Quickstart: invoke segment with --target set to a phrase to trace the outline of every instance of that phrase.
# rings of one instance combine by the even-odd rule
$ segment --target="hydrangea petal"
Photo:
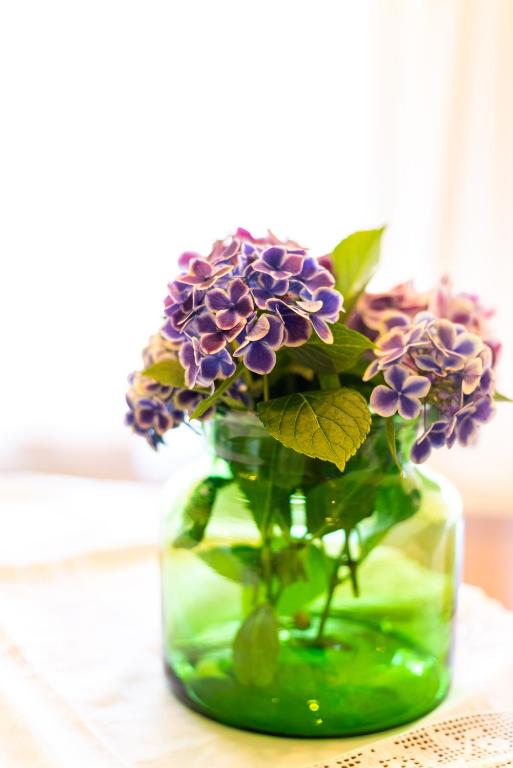
[[[402,389],[403,394],[421,398],[425,397],[428,393],[431,387],[431,383],[428,378],[421,376],[409,376],[406,381]]]
[[[244,354],[243,360],[246,367],[253,372],[262,375],[270,373],[276,362],[276,356],[274,351],[264,342],[257,341],[250,344]]]
[[[256,341],[266,336],[270,328],[269,315],[262,314],[248,325],[246,337],[250,341]]]
[[[397,392],[383,385],[377,385],[371,394],[370,401],[370,405],[377,414],[385,417],[389,417],[393,415],[397,412],[399,398]]]
[[[408,371],[404,368],[395,364],[384,372],[384,379],[387,384],[398,392],[402,390],[409,376]]]
[[[321,318],[314,314],[315,315],[311,315],[310,320],[314,329],[321,340],[328,344],[333,344],[333,335],[331,330],[328,324]]]
[[[398,411],[402,418],[409,420],[417,418],[422,408],[420,401],[417,399],[403,394],[399,394],[398,401]]]
[[[431,453],[431,445],[428,436],[424,435],[417,439],[417,440],[414,444],[411,451],[411,458],[414,463],[419,464],[425,462],[429,457]]]

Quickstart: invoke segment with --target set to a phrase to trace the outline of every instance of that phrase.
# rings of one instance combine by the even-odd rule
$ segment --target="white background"
[[[10,0],[0,5],[0,312],[1,360],[0,392],[1,466],[121,477],[161,475],[186,448],[183,435],[158,458],[123,429],[125,374],[139,364],[139,351],[160,321],[162,299],[182,249],[207,250],[213,240],[242,225],[260,235],[268,226],[281,236],[291,236],[323,254],[351,231],[388,222],[380,287],[413,276],[422,287],[447,270],[462,289],[476,290],[499,309],[496,326],[505,343],[500,389],[513,394],[512,214],[513,208],[513,3],[508,0],[259,1],[171,2],[27,2]],[[476,449],[454,451],[436,458],[464,489],[468,507],[509,512],[511,491],[513,410],[505,406]]]

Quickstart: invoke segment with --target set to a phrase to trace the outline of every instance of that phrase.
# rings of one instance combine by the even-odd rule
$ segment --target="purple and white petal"
[[[442,372],[440,366],[433,356],[425,354],[414,354],[414,360],[416,365],[419,369],[436,373]]]
[[[310,318],[313,327],[315,331],[321,340],[328,344],[333,344],[333,335],[331,330],[328,324],[322,319],[318,315],[313,314]]]
[[[311,335],[312,329],[311,323],[305,318],[292,311],[282,311],[281,315],[284,325],[285,330],[284,345],[288,347],[296,347],[301,346],[308,341]]]
[[[293,254],[289,253],[282,261],[279,270],[281,272],[292,276],[297,275],[301,271],[303,264],[303,255]]]
[[[423,398],[428,394],[431,387],[431,383],[429,379],[423,376],[409,376],[403,386],[402,391],[403,394],[419,398]]]
[[[377,385],[371,394],[370,401],[370,405],[377,414],[384,417],[389,417],[393,415],[397,412],[399,401],[399,396],[395,391],[383,385]]]
[[[317,301],[322,301],[322,308],[318,313],[322,318],[332,322],[337,322],[342,306],[343,301],[342,296],[337,290],[325,288],[322,288],[316,291],[313,298]]]
[[[315,313],[322,309],[323,305],[322,300],[301,300],[296,302],[296,306],[298,306],[306,312],[311,313]]]
[[[477,428],[471,414],[464,416],[460,421],[459,419],[456,429],[457,436],[461,445],[466,446],[473,444],[477,438]]]
[[[412,448],[411,453],[411,458],[414,463],[419,464],[425,462],[429,457],[431,453],[431,445],[428,435],[424,434],[416,440]]]
[[[200,337],[200,347],[203,352],[209,355],[215,354],[225,347],[226,343],[226,338],[222,332],[213,333],[205,334]]]
[[[255,341],[249,344],[244,353],[243,359],[246,367],[253,372],[262,375],[270,373],[274,367],[276,360],[275,352],[264,342]]]
[[[449,350],[453,350],[456,339],[456,330],[453,323],[450,320],[442,319],[437,322],[435,326],[439,342],[442,347],[442,351]]]
[[[258,317],[256,317],[248,324],[246,332],[246,338],[250,341],[256,341],[266,336],[270,328],[269,315],[262,314]]]
[[[236,278],[231,281],[228,287],[228,292],[230,299],[231,303],[237,303],[245,296],[249,293],[249,288],[241,278]]]
[[[478,400],[475,404],[475,409],[474,418],[480,422],[485,423],[489,421],[495,414],[495,410],[492,399],[489,397],[483,397]]]
[[[476,390],[480,383],[483,370],[482,360],[478,357],[467,362],[464,369],[462,377],[462,390],[465,395],[470,395]]]
[[[479,337],[469,333],[463,333],[458,336],[455,344],[452,349],[455,353],[468,357],[474,357],[483,349],[483,345]]]
[[[218,312],[223,310],[230,306],[230,298],[224,290],[217,288],[213,288],[207,292],[205,299],[205,304],[210,311]]]
[[[450,425],[446,422],[441,420],[437,420],[431,425],[428,431],[429,441],[434,448],[441,448],[446,444],[448,431],[450,429]]]
[[[366,382],[373,378],[378,373],[379,369],[379,360],[375,359],[369,364],[364,373],[362,377],[362,381]]]
[[[408,370],[398,365],[394,365],[386,370],[384,373],[384,379],[387,384],[398,392],[402,391],[405,384],[409,376]]]
[[[266,335],[262,340],[271,347],[269,348],[276,350],[282,346],[284,339],[284,326],[282,320],[276,316],[268,315],[269,329]]]
[[[398,400],[398,411],[401,417],[407,420],[416,419],[422,408],[420,401],[414,397],[399,393]]]

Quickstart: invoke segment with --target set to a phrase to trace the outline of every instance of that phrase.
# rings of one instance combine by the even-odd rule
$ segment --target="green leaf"
[[[333,565],[332,560],[318,547],[312,543],[304,551],[299,554],[304,574],[302,578],[288,584],[281,594],[277,604],[278,614],[291,614],[297,611],[303,610],[314,600],[325,591]]]
[[[269,433],[284,445],[308,456],[332,462],[342,471],[347,461],[358,449],[365,439],[370,429],[371,416],[365,399],[354,390],[346,388],[297,393],[258,404],[257,410],[262,423]]]
[[[379,544],[390,530],[396,525],[412,516],[418,510],[420,503],[420,494],[418,490],[409,488],[406,482],[397,476],[395,480],[391,480],[380,488],[374,500],[375,513],[372,517],[364,521],[359,528],[361,549],[361,558],[365,557],[373,548]]]
[[[498,392],[495,392],[494,396],[494,400],[498,402],[505,402],[512,403],[513,401],[513,400],[506,396]]]
[[[242,361],[237,367],[233,375],[219,383],[213,394],[199,403],[190,416],[191,419],[196,419],[201,417],[221,396],[241,374],[244,367]]]
[[[363,519],[372,515],[374,511],[374,503],[381,484],[384,480],[384,476],[375,470],[357,470],[319,484],[315,486],[307,493],[306,500],[308,528],[313,535],[323,535],[329,532],[341,529],[348,531],[352,529]]]
[[[273,569],[283,587],[288,586],[306,577],[303,561],[302,553],[296,546],[292,545],[283,548],[273,553],[272,559]]]
[[[230,547],[226,546],[211,547],[204,551],[199,553],[199,557],[214,570],[221,575],[233,581],[246,585],[257,584],[260,576],[260,550],[254,547],[247,545],[235,545]]]
[[[183,516],[181,528],[173,543],[173,547],[190,549],[194,547],[202,540],[211,515],[217,492],[221,488],[232,481],[225,478],[213,477],[199,482],[195,487],[188,498],[183,510]]]
[[[183,367],[177,359],[166,359],[157,362],[149,366],[142,371],[142,375],[150,377],[159,383],[166,386],[181,387],[185,386],[184,374],[185,374]]]
[[[350,311],[358,297],[374,274],[379,263],[381,238],[385,228],[356,232],[345,239],[335,247],[332,255],[336,279],[336,287],[343,295],[346,312]]]
[[[333,337],[333,344],[328,344],[324,342],[315,335],[305,344],[299,347],[286,349],[286,353],[294,362],[298,362],[311,368],[318,373],[338,373],[351,370],[365,351],[375,347],[374,343],[364,335],[338,323],[331,326]]]
[[[271,683],[277,670],[279,649],[278,625],[273,609],[269,603],[263,603],[255,608],[242,624],[234,640],[234,668],[237,677],[242,684],[264,687]]]
[[[282,529],[288,530],[291,524],[290,497],[291,490],[280,486],[271,478],[259,478],[251,479],[241,476],[237,480],[239,486],[247,501],[249,509],[259,530],[263,532],[267,522],[272,521],[278,523]]]

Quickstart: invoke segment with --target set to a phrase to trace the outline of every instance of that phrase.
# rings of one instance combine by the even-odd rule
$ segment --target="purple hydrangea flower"
[[[308,340],[314,328],[323,340],[331,340],[329,325],[337,321],[342,305],[342,296],[333,288],[334,282],[329,259],[322,262],[308,255],[306,249],[294,241],[281,241],[272,233],[257,239],[245,230],[239,229],[233,237],[215,242],[209,255],[205,257],[193,251],[184,252],[179,258],[180,274],[169,284],[164,306],[165,322],[157,341],[145,356],[145,366],[167,356],[178,359],[185,372],[185,387],[165,387],[139,374],[133,377],[129,393],[132,406],[127,418],[131,425],[155,445],[161,440],[160,432],[165,422],[168,430],[182,421],[206,395],[197,388],[214,390],[215,383],[232,375],[236,369],[235,357],[240,357],[249,370],[262,375],[270,372],[275,364],[277,351],[284,346],[299,346]],[[247,404],[251,396],[245,384],[237,379],[226,391],[229,396]],[[133,416],[136,410],[149,420],[149,415],[139,403],[145,400],[154,403],[152,411],[160,417],[148,427]]]
[[[250,371],[263,375],[270,373],[274,366],[276,361],[275,351],[282,346],[284,338],[284,327],[280,319],[270,314],[263,314],[253,319],[248,325],[245,335],[245,339],[234,353],[236,357],[242,357],[245,365]]]
[[[489,422],[495,413],[492,399],[488,396],[478,398],[476,401],[470,403],[465,406],[456,414],[455,419],[454,433],[461,445],[465,446],[473,444],[476,440],[479,426],[484,423]]]
[[[226,349],[222,349],[213,354],[210,354],[200,358],[199,365],[199,374],[197,381],[203,386],[210,386],[217,379],[225,379],[232,375],[236,370],[236,366],[232,358]]]
[[[371,394],[370,403],[376,413],[384,417],[389,417],[398,412],[404,419],[414,419],[419,415],[421,408],[420,398],[424,397],[428,394],[431,384],[426,377],[410,375],[408,371],[400,366],[393,366],[385,371],[384,376],[387,385],[378,385]]]
[[[275,353],[280,346],[299,346],[309,339],[313,328],[325,342],[333,341],[329,325],[337,321],[342,307],[342,296],[333,288],[334,276],[313,257],[307,256],[305,249],[291,241],[283,243],[270,233],[267,238],[253,238],[247,231],[240,229],[230,241],[216,241],[210,255],[205,260],[193,252],[186,252],[180,259],[184,271],[169,287],[169,295],[165,303],[166,322],[162,330],[165,336],[179,347],[186,347],[179,357],[187,371],[187,383],[198,381],[200,358],[218,353],[236,340],[241,346],[241,356],[259,369],[276,360]],[[252,337],[259,326],[257,312],[263,310],[266,315],[273,314],[276,322],[271,323],[271,334],[266,343]],[[279,345],[275,346],[274,336],[280,339]],[[262,360],[255,360],[258,351]]]
[[[197,331],[199,335],[199,345],[202,352],[209,354],[215,354],[225,347],[227,342],[233,341],[239,334],[245,326],[245,319],[241,318],[228,330],[224,330],[220,329],[217,323],[217,317],[215,320],[209,313],[204,313],[196,319],[193,332]]]
[[[214,315],[218,328],[226,331],[232,329],[253,312],[254,307],[252,299],[249,292],[249,287],[239,278],[234,278],[227,286],[225,290],[221,288],[212,288],[207,294],[205,298],[205,303],[207,307]]]
[[[178,282],[198,288],[205,289],[210,287],[221,277],[231,271],[231,266],[226,264],[217,266],[212,265],[209,261],[201,258],[193,258],[188,264],[189,271],[180,275]]]
[[[258,308],[263,310],[268,309],[268,302],[287,293],[289,286],[289,281],[286,279],[275,280],[271,275],[261,272],[257,272],[250,278],[250,282],[253,298]]]
[[[331,272],[324,268],[319,259],[309,256],[304,258],[301,271],[292,279],[293,285],[299,292],[305,288],[311,293],[321,288],[330,288],[335,284],[335,279]]]
[[[310,299],[302,299],[296,303],[308,316],[318,336],[326,343],[333,343],[333,336],[328,323],[335,323],[338,319],[342,306],[342,296],[338,291],[328,288],[320,288],[315,291]]]
[[[445,370],[452,370],[456,371],[464,368],[466,358],[475,357],[481,350],[483,345],[480,339],[473,334],[467,333],[462,326],[458,326],[447,320],[443,319],[431,324],[428,328],[428,334],[434,346],[438,353],[438,362],[442,365]]]
[[[284,300],[270,300],[268,303],[268,308],[277,314],[282,320],[284,327],[284,346],[289,347],[296,347],[301,346],[308,341],[312,332],[312,325],[306,313],[295,306],[287,304]]]
[[[451,428],[449,423],[442,420],[438,420],[433,423],[416,441],[412,447],[411,456],[412,461],[418,464],[422,463],[428,459],[433,448],[440,448],[446,445],[449,433]]]
[[[286,248],[281,246],[272,246],[262,252],[261,256],[252,263],[252,268],[256,271],[262,272],[270,275],[276,280],[290,277],[299,273],[303,267],[304,257],[301,253],[289,253]]]
[[[129,426],[138,434],[145,436],[150,445],[155,448],[161,443],[163,434],[174,425],[172,415],[168,410],[164,402],[156,398],[145,398],[133,399],[127,395],[127,402],[129,410],[125,417],[125,423]]]
[[[187,386],[191,388],[195,386],[199,371],[199,361],[200,357],[199,352],[199,344],[196,338],[188,341],[183,344],[180,349],[178,355],[179,360],[185,371],[185,382]]]

